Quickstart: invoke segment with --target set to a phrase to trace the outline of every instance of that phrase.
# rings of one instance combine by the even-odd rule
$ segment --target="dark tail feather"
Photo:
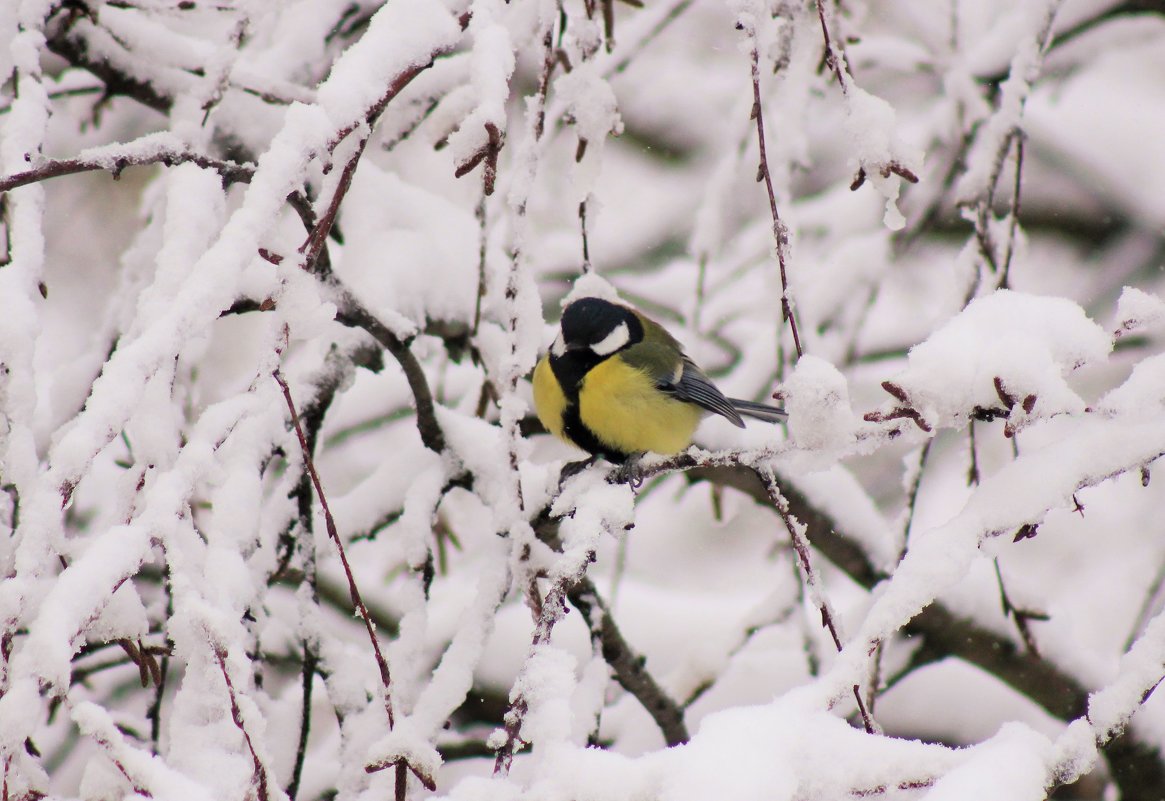
[[[787,416],[785,411],[772,406],[740,399],[729,398],[729,403],[742,415],[772,423],[780,422]]]

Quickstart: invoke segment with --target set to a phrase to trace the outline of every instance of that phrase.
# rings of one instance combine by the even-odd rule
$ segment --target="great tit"
[[[774,423],[784,418],[785,412],[772,406],[726,397],[683,352],[681,346],[665,329],[636,310],[591,296],[570,303],[563,312],[559,334],[534,371],[533,390],[536,412],[543,425],[561,440],[620,465],[637,454],[648,451],[666,455],[686,449],[702,416],[709,412],[723,416],[739,427],[745,427],[741,414]]]

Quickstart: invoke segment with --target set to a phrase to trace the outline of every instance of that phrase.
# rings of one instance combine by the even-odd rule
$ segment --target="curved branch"
[[[918,643],[912,661],[918,665],[952,656],[979,667],[1041,706],[1050,714],[1067,722],[1086,715],[1089,689],[1053,663],[1027,651],[1008,638],[988,629],[935,601],[902,627],[902,634]],[[843,528],[830,515],[815,506],[792,485],[777,478],[790,513],[804,525],[811,545],[861,586],[868,590],[889,576],[875,565],[863,548],[846,536]],[[1165,759],[1153,747],[1139,740],[1130,729],[1103,747],[1115,779],[1129,798],[1136,797],[1134,789],[1165,786]],[[750,468],[742,466],[697,466],[684,473],[690,481],[705,481],[738,489],[767,507],[771,502],[761,479]]]
[[[687,742],[691,738],[684,722],[683,706],[668,695],[645,666],[645,660],[626,640],[615,621],[611,612],[590,577],[584,574],[567,590],[567,599],[580,612],[601,652],[620,686],[638,700],[659,728],[669,747]],[[545,510],[536,525],[537,536],[556,550],[562,550],[558,535],[559,520],[550,517]]]
[[[379,342],[400,364],[414,397],[417,414],[417,426],[423,444],[432,451],[439,453],[445,450],[446,444],[443,432],[436,418],[434,399],[422,366],[409,347],[409,343],[392,331],[348,292],[340,288],[340,305],[336,319],[344,325],[363,329]]]

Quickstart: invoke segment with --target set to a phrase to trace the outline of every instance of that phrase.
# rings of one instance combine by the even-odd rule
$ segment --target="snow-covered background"
[[[825,801],[870,798],[946,800],[1165,799],[1165,616],[1165,352],[1165,6],[1112,0],[272,0],[8,0],[0,5],[0,781],[3,799],[448,799],[467,801]],[[544,433],[532,415],[528,377],[568,295],[617,295],[665,323],[729,395],[784,403],[788,425],[704,423],[690,453],[646,460],[641,486],[609,482],[601,464],[559,487],[560,465],[580,456]]]

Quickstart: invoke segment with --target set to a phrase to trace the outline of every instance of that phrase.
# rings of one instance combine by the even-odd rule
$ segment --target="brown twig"
[[[226,184],[249,182],[254,172],[254,166],[215,159],[187,150],[182,146],[169,145],[149,153],[133,153],[133,143],[127,143],[127,151],[121,155],[105,155],[87,158],[57,159],[48,159],[27,170],[0,177],[0,194],[19,187],[63,176],[95,171],[106,171],[116,180],[127,167],[161,164],[168,166],[192,162],[201,168],[217,172]]]
[[[753,95],[752,116],[756,123],[759,157],[757,180],[765,183],[770,208],[773,233],[781,283],[781,305],[783,321],[789,324],[795,348],[798,358],[804,354],[789,291],[787,272],[787,262],[788,230],[780,218],[768,160],[764,128],[764,119],[760,85],[759,46],[755,29],[749,28],[747,32],[751,42],[750,60]]]
[[[369,108],[362,119],[341,127],[331,138],[327,147],[329,154],[351,134],[363,128],[367,128],[368,134],[363,136],[346,164],[326,211],[299,250],[305,254],[305,267],[312,272],[316,271],[316,260],[335,223],[339,208],[350,186],[355,171],[376,123],[391,101],[399,95],[417,76],[431,67],[443,50],[437,50],[427,62],[412,65],[405,68],[391,80],[378,101]],[[471,18],[467,12],[459,18],[460,27],[464,32]]]
[[[965,205],[974,207],[975,213],[974,223],[976,240],[982,257],[994,272],[1000,276],[999,287],[1006,287],[1014,243],[1015,230],[1018,223],[1019,200],[1022,165],[1024,132],[1021,125],[1028,95],[1025,91],[1018,99],[1018,110],[1015,123],[1002,134],[994,155],[985,193],[968,201]],[[1008,242],[1003,258],[999,257],[990,229],[996,192],[1007,157],[1014,141],[1017,148],[1015,182],[1009,212]],[[1041,59],[1052,43],[1052,32],[1057,6],[1052,5],[1035,42]],[[1039,63],[1025,64],[1031,74],[1021,75],[1008,75],[1009,81],[1014,78],[1030,86],[1035,79]],[[980,131],[992,131],[992,125],[986,123],[980,127]],[[1005,113],[1000,107],[994,114],[999,115]]]
[[[531,653],[549,641],[554,628],[565,614],[567,597],[570,590],[580,579],[587,564],[583,564],[575,571],[565,571],[553,581],[544,598],[537,604],[539,612],[531,642]],[[529,709],[529,703],[523,691],[519,690],[511,699],[510,707],[504,717],[505,742],[498,748],[495,758],[494,775],[508,775],[515,754],[524,744],[520,737],[522,723]],[[532,602],[538,600],[536,595],[531,597]]]
[[[486,279],[488,242],[487,213],[486,198],[483,187],[483,191],[475,210],[475,217],[478,224],[478,282],[475,303],[474,318],[470,336],[475,338],[480,327],[482,304],[486,291]]]
[[[645,47],[653,41],[672,23],[677,19],[693,4],[695,0],[680,0],[674,3],[666,15],[659,19],[655,25],[645,33],[631,46],[624,45],[622,49],[624,52],[618,61],[609,62],[608,66],[604,68],[603,77],[609,78],[626,70],[638,53],[642,52]]]
[[[119,54],[112,54],[110,48],[93,48],[99,52],[91,53],[89,43],[83,34],[76,30],[76,23],[83,17],[73,14],[74,5],[62,4],[55,6],[59,15],[65,18],[63,24],[47,27],[46,48],[74,67],[88,71],[105,85],[105,97],[118,96],[127,97],[162,114],[168,114],[174,101],[156,82],[134,75],[130,69],[123,68]]]
[[[892,785],[880,785],[876,787],[861,789],[854,789],[849,791],[849,795],[854,797],[863,798],[887,793],[890,789],[895,789],[904,791],[921,789],[933,786],[935,782],[935,778],[929,777],[926,778],[902,781]]]
[[[130,786],[135,794],[148,798],[153,798],[153,794],[137,779],[132,776],[121,759],[116,754],[116,749],[113,743],[102,733],[92,733],[92,738],[102,749],[118,771]],[[4,789],[3,800],[8,801],[9,798],[6,785]]]
[[[391,698],[391,682],[388,664],[381,651],[372,621],[358,589],[340,537],[321,484],[307,440],[288,385],[277,368],[272,374],[283,393],[300,446],[304,462],[322,507],[327,533],[336,546],[347,581],[352,603],[364,624],[373,649],[384,693],[384,705],[390,729],[396,724]]]
[[[826,66],[833,71],[843,93],[848,95],[849,87],[845,77],[849,67],[844,52],[840,54],[835,49],[832,37],[827,23],[824,5],[824,0],[817,0],[816,4],[820,23],[822,30],[825,51],[824,55]]]
[[[370,138],[364,135],[358,142],[354,151],[345,165],[331,198],[325,211],[298,250],[304,257],[304,267],[309,273],[320,274],[317,262],[320,253],[335,224],[340,206],[350,187],[356,168]]]
[[[835,617],[820,582],[820,578],[812,566],[809,541],[806,535],[806,527],[791,514],[788,502],[782,494],[773,471],[761,466],[754,471],[763,484],[771,504],[784,524],[788,532],[801,569],[802,578],[808,590],[811,602],[818,608],[822,624],[829,632],[838,653],[844,648],[835,621]],[[865,730],[870,734],[878,730],[862,697],[860,685],[853,685],[853,693]]]
[[[902,542],[898,557],[899,562],[904,558],[908,549],[910,535],[916,511],[918,495],[921,485],[923,474],[927,464],[933,439],[928,439],[921,450],[916,471],[912,479],[907,493],[906,506],[906,514],[902,531]]]
[[[226,665],[226,652],[219,644],[213,644],[213,652],[225,682],[229,698],[233,722],[242,734],[253,762],[254,771],[253,776],[258,783],[256,790],[258,801],[269,801],[268,780],[267,772],[258,755],[244,723],[233,683]]]
[[[498,158],[501,150],[504,145],[504,135],[494,122],[487,122],[484,127],[487,133],[487,142],[456,166],[453,176],[460,178],[469,173],[480,164],[484,165],[482,177],[483,192],[485,196],[491,196],[494,191],[496,181]]]

